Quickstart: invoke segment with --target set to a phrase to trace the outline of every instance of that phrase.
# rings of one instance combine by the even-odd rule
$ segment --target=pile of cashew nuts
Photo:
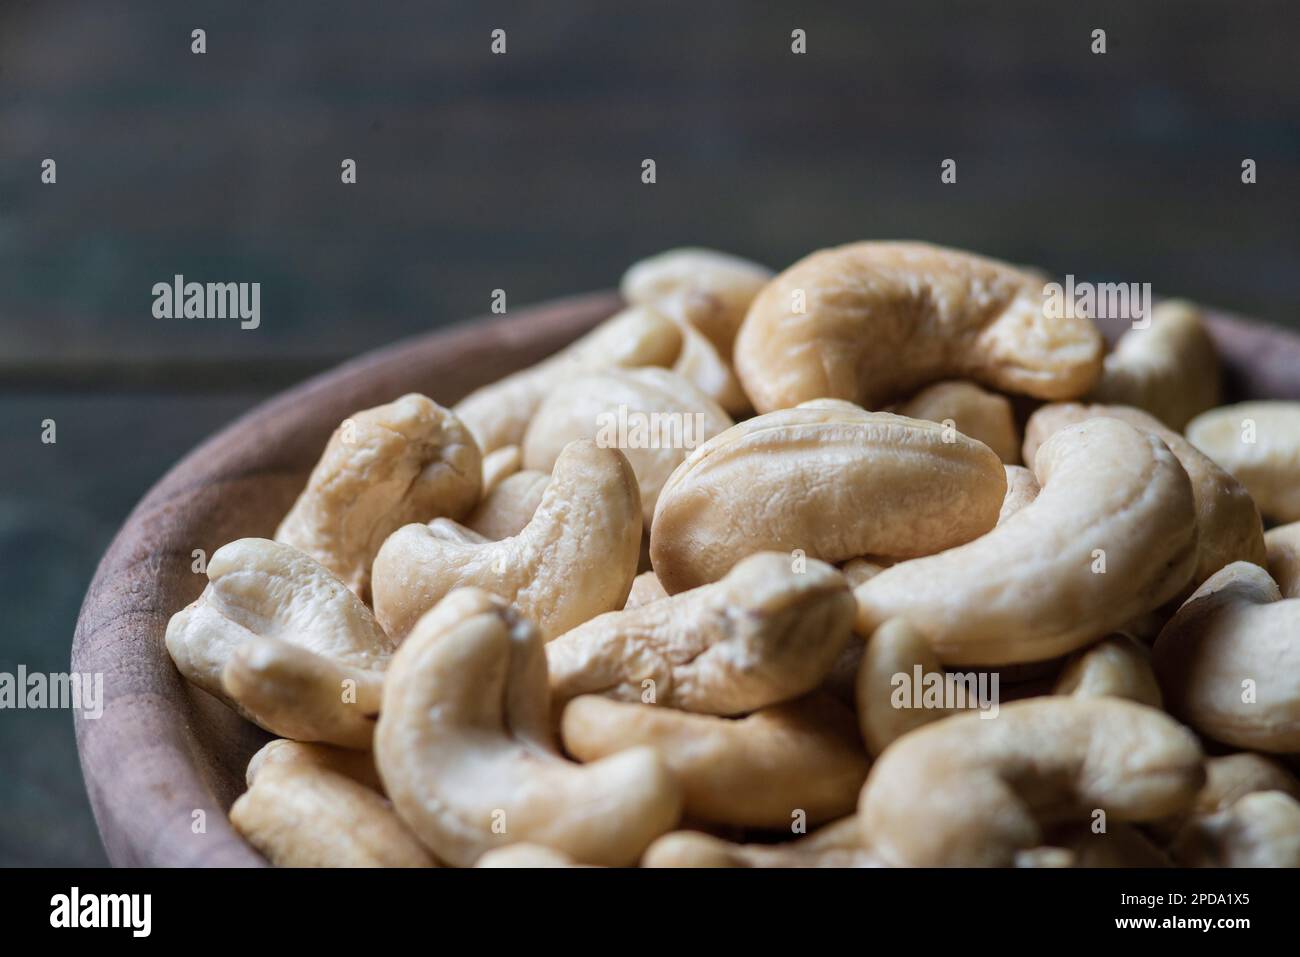
[[[247,790],[229,809],[233,826],[274,865],[511,867],[1300,866],[1300,402],[1258,402],[1222,407],[1216,350],[1194,305],[1165,301],[1108,350],[1092,319],[1045,305],[1043,275],[971,254],[917,243],[863,242],[817,252],[780,273],[717,251],[678,249],[635,264],[621,282],[626,308],[553,357],[476,391],[449,409],[414,393],[341,422],[273,540],[240,538],[211,555],[206,591],[169,621],[165,644],[182,676],[275,736],[248,764]],[[609,422],[659,423],[636,441]],[[978,677],[997,697],[963,696]],[[928,692],[899,696],[916,678]]]

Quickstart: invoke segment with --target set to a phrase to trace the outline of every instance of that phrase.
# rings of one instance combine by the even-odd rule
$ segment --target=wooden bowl
[[[76,711],[77,741],[90,800],[110,862],[120,866],[264,866],[266,862],[232,830],[225,814],[243,789],[246,761],[270,737],[180,678],[164,648],[163,637],[170,616],[199,595],[207,578],[191,571],[193,549],[211,552],[240,536],[270,536],[302,487],[334,427],[349,414],[415,390],[449,405],[471,390],[552,353],[619,308],[615,293],[598,293],[539,306],[506,319],[484,320],[408,340],[366,355],[312,379],[257,407],[191,452],[155,485],[131,514],[102,559],[84,601],[73,641],[72,669],[105,675],[103,717],[89,721]],[[1300,336],[1250,321],[1216,314],[1209,321],[1223,358],[1230,398],[1300,398]]]

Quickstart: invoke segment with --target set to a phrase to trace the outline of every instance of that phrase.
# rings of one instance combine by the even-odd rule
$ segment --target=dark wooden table
[[[131,506],[166,467],[205,435],[263,397],[343,358],[420,330],[484,312],[498,287],[513,306],[610,285],[635,258],[678,243],[715,245],[781,266],[816,247],[859,238],[915,237],[969,248],[1084,279],[1133,281],[1288,325],[1300,323],[1300,89],[1292,63],[1300,34],[1293,2],[955,3],[762,5],[746,2],[395,4],[77,0],[0,5],[0,568],[5,610],[0,669],[64,670],[77,607],[98,557]],[[0,864],[92,864],[104,861],[86,807],[66,712],[0,712]],[[262,326],[253,332],[228,321],[154,320],[151,287],[179,272],[194,280],[262,283]],[[489,32],[507,29],[507,55],[491,55]],[[339,182],[344,157],[358,161],[357,185]],[[940,183],[941,160],[958,160],[957,184]],[[793,28],[807,30],[808,54],[789,52]],[[1107,54],[1090,53],[1091,30],[1107,29]],[[39,442],[44,418],[58,422],[57,445]],[[194,27],[207,30],[207,54],[189,52]],[[57,160],[57,184],[40,183],[43,158]],[[1241,183],[1242,159],[1257,161],[1258,183]],[[656,159],[657,183],[640,182],[642,159]]]

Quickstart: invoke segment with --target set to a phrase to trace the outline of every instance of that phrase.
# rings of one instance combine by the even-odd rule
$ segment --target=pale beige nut
[[[521,443],[528,425],[541,401],[558,385],[584,372],[613,367],[670,366],[681,351],[682,336],[674,323],[654,309],[634,308],[618,313],[566,348],[537,364],[476,390],[456,404],[453,410],[474,436],[482,452],[486,454],[504,446]]]
[[[1300,520],[1300,412],[1300,402],[1260,401],[1220,407],[1198,415],[1186,426],[1186,436],[1192,443],[1242,483],[1266,518],[1282,523]]]
[[[262,770],[277,766],[310,767],[340,774],[378,793],[383,793],[383,786],[374,763],[373,753],[323,744],[276,738],[267,743],[250,758],[245,775],[246,784],[251,787]]]
[[[763,709],[741,720],[687,713],[660,706],[628,703],[597,696],[576,697],[563,711],[562,736],[566,750],[581,761],[595,761],[644,744],[658,752],[684,788],[686,814],[701,820],[763,828],[788,828],[799,812],[810,825],[850,814],[868,766],[850,710],[828,696],[816,694]]]
[[[589,866],[579,864],[566,854],[543,845],[524,843],[516,843],[488,851],[475,862],[474,868],[568,868]]]
[[[524,468],[550,474],[562,450],[571,442],[586,438],[605,448],[617,448],[626,455],[640,487],[646,526],[652,521],[659,494],[669,476],[693,449],[732,426],[732,420],[717,403],[683,378],[662,368],[613,369],[581,376],[560,385],[543,401],[522,442]]]
[[[812,402],[805,406],[759,416],[728,429],[691,453],[664,484],[652,525],[650,551],[655,571],[670,594],[718,580],[743,557],[759,551],[799,552],[824,561],[837,562],[861,556],[908,557],[929,554],[969,541],[993,527],[1005,493],[1005,472],[998,458],[985,446],[933,423],[885,413],[869,413],[843,402]]]
[[[375,740],[376,761],[387,791],[400,815],[438,859],[468,867],[490,849],[521,842],[547,846],[583,863],[623,866],[635,862],[652,839],[674,827],[681,812],[681,791],[658,756],[647,748],[632,749],[584,767],[561,757],[553,741],[545,659],[540,632],[501,599],[475,588],[455,591],[422,618],[392,660],[384,690],[383,710]]]
[[[377,689],[394,645],[364,604],[345,584],[317,561],[287,545],[265,539],[240,539],[217,550],[207,564],[209,584],[197,601],[173,615],[166,630],[166,647],[182,675],[276,734],[355,747],[369,747]]]
[[[918,729],[900,739],[879,757],[862,791],[859,812],[865,842],[890,866],[1012,866],[1018,853],[1045,845],[1045,826],[1090,822],[1093,810],[1104,810],[1109,821],[1144,822],[1177,813],[1190,806],[1205,780],[1202,751],[1194,735],[1160,711],[1120,699],[1052,696],[1005,704],[996,720],[982,720],[978,714],[960,714]]]
[[[1043,277],[984,257],[916,242],[863,242],[815,252],[775,277],[754,300],[737,339],[734,356],[737,374],[758,412],[768,412],[820,397],[848,399],[873,409],[941,379],[963,378],[1002,391],[1049,399],[1067,399],[1083,395],[1096,381],[1102,365],[1103,340],[1089,319],[1046,314]]]
[[[859,868],[880,866],[878,862],[862,844],[859,823],[854,815],[826,825],[804,837],[778,844],[737,844],[697,831],[676,831],[659,838],[647,849],[640,866],[654,868]]]
[[[1179,834],[1199,819],[1224,811],[1248,794],[1264,791],[1277,791],[1300,800],[1300,782],[1295,775],[1275,759],[1251,751],[1206,758],[1206,784],[1198,794],[1194,804],[1186,813],[1152,824],[1151,829],[1167,844],[1173,843]]]
[[[1271,528],[1264,534],[1267,568],[1285,599],[1300,598],[1300,521]]]
[[[620,290],[628,302],[663,307],[677,306],[683,319],[706,337],[720,355],[730,358],[734,341],[751,303],[774,274],[765,267],[740,257],[708,249],[687,247],[670,250],[637,262],[621,277]]]
[[[1187,592],[1232,561],[1248,561],[1261,565],[1265,558],[1262,522],[1254,502],[1240,483],[1176,432],[1165,427],[1156,419],[1143,411],[1124,406],[1086,405],[1062,403],[1044,406],[1033,414],[1026,425],[1024,450],[1027,462],[1032,460],[1042,442],[1061,429],[1091,418],[1106,417],[1117,419],[1159,438],[1173,453],[1189,476],[1195,501],[1198,550],[1197,567],[1188,585]]]
[[[788,556],[763,552],[741,561],[721,581],[636,608],[602,614],[549,643],[546,648],[553,700],[557,706],[587,693],[714,715],[738,715],[804,694],[819,684],[849,639],[855,604],[842,575],[831,566],[813,560],[796,572]]]
[[[921,634],[904,620],[895,619],[882,624],[866,642],[855,683],[855,698],[860,731],[869,753],[877,757],[889,744],[916,728],[967,709],[983,709],[996,718],[1000,681],[994,685],[994,677],[987,673],[982,676],[973,672],[963,675],[946,673],[941,663]],[[922,691],[919,699],[913,692],[914,688]]]
[[[995,665],[1042,661],[1073,651],[1113,631],[1178,594],[1192,574],[1196,557],[1195,507],[1188,476],[1162,441],[1114,419],[1097,418],[1060,430],[1037,453],[1035,471],[1042,488],[1037,498],[982,538],[939,554],[895,565],[856,588],[859,633],[869,633],[889,618],[904,617],[924,635],[942,662],[955,664]]]
[[[728,359],[723,357],[709,339],[688,321],[680,321],[679,328],[682,338],[681,350],[671,369],[680,378],[691,383],[693,388],[707,396],[730,416],[743,417],[752,414],[752,407]],[[670,311],[670,317],[678,313]]]
[[[462,518],[480,497],[481,461],[479,450],[468,430],[452,413],[421,394],[409,394],[393,402],[354,414],[336,429],[304,489],[275,532],[275,539],[317,559],[365,600],[369,598],[370,565],[384,540],[400,526],[441,516]]]
[[[1016,513],[1036,499],[1041,489],[1032,470],[1018,465],[1006,465],[1005,469],[1007,481],[1007,490],[996,524],[1001,525]]]
[[[1157,708],[1162,704],[1160,689],[1151,665],[1149,651],[1128,636],[1118,634],[1109,636],[1072,657],[1061,672],[1052,690],[1052,694],[1085,697],[1119,697]]]
[[[1159,636],[1154,649],[1154,664],[1169,711],[1209,738],[1242,748],[1273,753],[1300,752],[1300,640],[1300,599],[1284,599],[1269,574],[1261,567],[1238,561],[1212,576],[1185,602]]]
[[[968,437],[984,443],[1008,466],[1020,463],[1021,442],[1011,403],[1006,397],[987,391],[974,383],[963,381],[945,381],[928,386],[900,406],[897,411],[904,416],[949,425]]]
[[[497,541],[517,535],[528,525],[541,502],[550,480],[550,474],[533,470],[523,470],[506,477],[492,489],[464,520],[465,526],[489,540]]]
[[[1279,791],[1260,791],[1247,794],[1221,811],[1193,819],[1179,834],[1171,849],[1172,856],[1183,866],[1202,867],[1275,867],[1300,868],[1300,804],[1295,797]]]
[[[435,867],[439,865],[381,795],[346,776],[318,766],[272,764],[262,769],[248,791],[231,806],[230,821],[237,831],[275,866],[354,868],[389,867]]]
[[[509,445],[497,449],[483,456],[482,463],[482,484],[480,496],[480,505],[502,481],[521,470],[523,458],[521,447],[514,445]]]
[[[624,610],[631,610],[665,598],[669,597],[655,573],[651,570],[638,574],[634,580],[627,600],[624,606]]]
[[[390,634],[400,639],[423,613],[456,587],[481,587],[516,604],[549,640],[602,613],[623,607],[636,572],[643,524],[639,489],[626,458],[617,449],[601,449],[588,440],[571,443],[561,455],[534,516],[518,535],[496,542],[480,543],[443,536],[429,525],[409,525],[392,534],[375,559],[373,580],[375,616]]]
[[[1102,374],[1089,396],[1091,402],[1135,407],[1148,412],[1169,428],[1180,432],[1194,416],[1219,404],[1221,391],[1221,373],[1217,352],[1198,308],[1188,302],[1168,301],[1153,307],[1148,328],[1131,328],[1120,338],[1114,350],[1105,357]]]
[[[844,563],[841,570],[850,586],[855,587],[875,576],[894,564],[893,559],[872,557],[874,558],[856,558]]]

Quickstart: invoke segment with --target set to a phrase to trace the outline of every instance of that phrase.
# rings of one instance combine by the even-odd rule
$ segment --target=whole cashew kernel
[[[231,806],[230,817],[233,827],[276,867],[434,867],[438,865],[381,795],[346,776],[314,765],[272,764],[260,770],[250,788]]]
[[[674,323],[653,309],[633,308],[618,313],[560,352],[541,362],[474,391],[454,406],[453,411],[470,430],[484,455],[504,446],[521,444],[528,425],[542,400],[558,385],[583,372],[612,367],[666,366],[673,363],[681,349],[682,336]]]
[[[375,754],[381,776],[398,813],[437,857],[457,866],[469,866],[490,849],[520,842],[542,844],[584,863],[620,866],[635,862],[651,840],[675,826],[681,811],[681,790],[651,749],[633,749],[587,766],[574,765],[559,754],[553,742],[545,660],[540,632],[498,597],[476,589],[462,589],[451,594],[421,618],[393,658],[384,689],[383,708],[375,739]]]
[[[1186,435],[1190,442],[1229,472],[1243,484],[1265,517],[1281,523],[1300,520],[1300,484],[1295,481],[1300,469],[1300,402],[1259,401],[1221,407],[1200,414],[1186,426]]]
[[[735,844],[704,833],[689,831],[672,832],[657,839],[647,850],[640,866],[652,868],[715,868],[724,867],[758,868],[877,867],[879,863],[862,844],[859,823],[854,815],[821,827],[805,837],[781,844]]]
[[[489,540],[497,541],[517,535],[528,525],[540,504],[550,480],[549,474],[532,470],[523,470],[506,477],[485,495],[483,499],[465,519],[464,525]]]
[[[1169,711],[1206,736],[1237,747],[1273,753],[1300,752],[1300,642],[1295,639],[1300,626],[1300,599],[1283,599],[1275,583],[1264,569],[1244,561],[1230,564],[1206,581],[1181,607],[1156,640],[1153,661]]]
[[[528,429],[523,444],[524,468],[549,473],[564,447],[574,440],[589,439],[606,448],[617,448],[625,454],[639,482],[646,526],[653,520],[656,501],[665,482],[692,449],[732,426],[731,418],[711,398],[674,373],[658,368],[614,369],[585,375],[558,386],[543,402]]]
[[[173,615],[166,629],[166,647],[184,677],[235,707],[273,733],[367,749],[373,728],[375,695],[394,645],[359,598],[324,566],[290,546],[263,539],[240,539],[217,550],[207,564],[208,586],[195,602]]]
[[[945,381],[928,386],[900,406],[897,411],[904,416],[941,423],[952,422],[952,427],[971,438],[984,443],[1008,466],[1020,463],[1020,438],[1010,401],[1003,396],[987,391],[973,383],[965,381]]]
[[[650,553],[655,571],[670,594],[718,580],[739,560],[757,551],[803,552],[809,557],[836,563],[864,555],[907,557],[928,554],[969,541],[992,528],[1005,494],[1005,472],[998,458],[984,445],[933,423],[885,413],[869,413],[842,402],[812,402],[805,406],[762,415],[732,427],[699,447],[672,473],[661,491],[651,530]]]
[[[879,757],[863,789],[858,811],[866,844],[890,866],[1012,866],[1018,853],[1044,845],[1044,827],[1075,821],[1087,823],[1093,810],[1104,810],[1110,820],[1137,822],[1154,820],[1189,807],[1204,782],[1202,752],[1193,734],[1158,710],[1115,698],[1080,698],[1052,696],[1003,705],[997,720],[982,720],[976,713],[950,717],[908,733]]]
[[[916,242],[862,242],[813,253],[774,278],[756,297],[737,337],[734,359],[741,382],[759,412],[768,412],[820,397],[843,398],[872,409],[942,378],[964,378],[1000,390],[1047,399],[1069,399],[1086,393],[1101,371],[1103,342],[1089,319],[1048,315],[1042,277],[977,255]]]
[[[363,598],[368,600],[371,563],[385,538],[402,525],[439,516],[463,517],[479,498],[482,478],[480,452],[469,432],[452,413],[421,394],[408,394],[393,402],[354,414],[336,429],[304,489],[275,532],[275,539],[315,558]]]
[[[1061,403],[1043,406],[1032,415],[1026,426],[1024,451],[1029,462],[1043,441],[1061,429],[1092,418],[1103,417],[1118,419],[1141,431],[1154,435],[1166,444],[1188,474],[1196,507],[1198,566],[1188,584],[1188,592],[1226,565],[1239,560],[1262,564],[1264,557],[1263,529],[1258,510],[1242,485],[1177,433],[1163,426],[1159,420],[1140,410],[1122,406],[1085,405]]]
[[[558,706],[580,695],[596,693],[619,700],[648,703],[713,715],[737,715],[804,694],[817,686],[849,639],[855,604],[842,575],[829,565],[812,560],[804,572],[793,571],[788,556],[762,552],[740,562],[721,581],[630,610],[613,611],[597,617],[550,642],[546,648],[553,700]]]
[[[1300,801],[1288,794],[1278,791],[1260,791],[1245,795],[1222,811],[1193,819],[1180,833],[1170,852],[1184,866],[1209,867],[1273,867],[1300,868]]]
[[[1149,652],[1129,636],[1117,634],[1108,637],[1075,655],[1066,665],[1058,677],[1052,691],[1055,695],[1073,695],[1079,697],[1118,697],[1157,708],[1162,706],[1160,689],[1151,665]]]
[[[765,708],[740,719],[688,713],[661,706],[628,703],[597,696],[576,697],[564,710],[561,731],[565,749],[581,761],[595,761],[644,744],[658,752],[684,788],[684,813],[701,820],[764,828],[789,827],[795,813],[803,811],[809,824],[826,821],[851,813],[868,766],[850,711],[829,696],[817,694]]]
[[[1001,525],[1013,515],[1035,500],[1041,490],[1036,477],[1030,469],[1015,465],[1005,465],[1007,489],[996,524]]]
[[[1177,595],[1190,577],[1196,557],[1193,495],[1187,475],[1167,447],[1158,439],[1112,418],[1097,418],[1061,430],[1040,447],[1034,469],[1043,489],[1035,500],[981,538],[939,554],[897,564],[855,588],[859,632],[868,634],[889,618],[903,617],[922,633],[943,662],[973,665],[1013,664],[1050,659],[1084,646]]]
[[[585,440],[571,443],[560,456],[539,507],[526,527],[514,537],[484,544],[445,539],[427,525],[407,525],[390,536],[376,557],[373,572],[374,606],[377,619],[391,635],[401,638],[421,615],[456,587],[477,586],[515,603],[549,640],[603,612],[622,608],[637,570],[643,522],[640,495],[631,468],[622,453]]]
[[[1264,534],[1267,567],[1270,574],[1276,582],[1283,597],[1287,599],[1300,598],[1300,521],[1268,529]]]

